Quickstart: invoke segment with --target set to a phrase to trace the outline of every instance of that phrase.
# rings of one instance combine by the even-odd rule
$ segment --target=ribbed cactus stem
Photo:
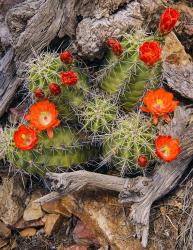
[[[124,92],[122,95],[121,99],[122,107],[126,110],[131,112],[135,105],[139,102],[142,97],[145,90],[145,89],[153,87],[151,85],[151,81],[153,81],[154,85],[155,86],[159,81],[161,73],[161,68],[159,64],[153,67],[150,67],[146,66],[142,63],[141,62],[139,66],[138,64],[138,68],[135,75],[132,75],[132,76],[129,83],[126,87]]]
[[[110,61],[111,65],[107,69],[104,75],[100,85],[103,90],[109,94],[112,95],[117,93],[125,83],[126,80],[130,78],[131,74],[131,72],[135,70],[137,66],[137,57],[136,50],[133,54],[129,53],[125,53],[122,57],[118,59],[116,58],[114,62]],[[113,58],[115,57],[113,54]]]
[[[28,66],[29,68],[29,73],[28,77],[29,83],[29,89],[33,94],[35,90],[41,88],[44,93],[46,98],[48,98],[52,101],[56,103],[59,109],[59,104],[63,105],[64,102],[69,104],[72,108],[81,106],[84,100],[85,95],[87,95],[89,90],[88,81],[86,74],[79,69],[76,65],[76,60],[73,65],[69,66],[62,63],[57,54],[46,53],[39,56],[30,62]],[[66,86],[61,83],[60,76],[60,71],[67,71],[69,70],[74,71],[78,77],[78,81],[76,85],[72,86]],[[56,96],[56,97],[50,93],[49,86],[53,82],[58,84],[61,89],[61,94]]]
[[[97,96],[92,100],[86,103],[82,113],[81,114],[81,120],[83,124],[84,128],[94,133],[109,132],[111,129],[113,121],[116,119],[118,109],[117,108],[115,104],[114,105],[110,99],[108,99],[102,98]]]
[[[133,172],[142,171],[138,165],[137,161],[140,155],[146,155],[150,166],[155,156],[153,146],[155,134],[155,129],[152,127],[150,122],[144,118],[140,116],[140,114],[131,113],[131,115],[123,119],[119,119],[117,122],[117,126],[112,132],[112,133],[106,136],[103,149],[104,162],[108,162],[112,163],[121,172],[123,172],[123,168],[129,172]]]
[[[37,147],[30,151],[25,151],[18,149],[14,147],[13,143],[9,144],[10,150],[8,148],[6,156],[8,161],[13,165],[30,173],[43,175],[46,171],[50,170],[54,171],[57,167],[67,168],[85,163],[98,157],[96,148],[86,144],[83,144],[83,137],[86,141],[86,138],[82,136],[80,141],[78,131],[65,127],[67,128],[56,128],[54,131],[54,136],[51,140],[44,132],[39,135],[39,141]],[[12,154],[9,154],[11,150]]]

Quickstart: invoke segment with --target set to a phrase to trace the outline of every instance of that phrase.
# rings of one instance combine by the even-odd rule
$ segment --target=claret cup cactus
[[[161,63],[161,45],[159,37],[149,36],[140,31],[123,35],[119,42],[116,38],[108,38],[104,44],[107,52],[104,58],[103,64],[96,74],[95,83],[87,70],[82,70],[81,65],[68,49],[60,54],[44,53],[38,56],[28,64],[27,80],[29,90],[32,94],[32,104],[29,108],[29,112],[25,116],[24,122],[15,128],[4,130],[4,141],[7,145],[3,155],[11,164],[30,173],[43,174],[49,170],[56,171],[57,168],[68,168],[87,163],[94,160],[101,166],[107,164],[116,169],[119,174],[139,174],[151,169],[156,158],[155,141],[156,128],[148,113],[152,114],[154,120],[163,116],[165,121],[169,121],[169,112],[173,112],[177,105],[171,93],[164,92],[165,97],[157,95],[157,91],[148,92],[152,89],[157,88],[160,81]],[[165,141],[160,145],[164,147],[164,151],[160,148],[162,155],[170,153],[169,143],[165,146]],[[147,95],[151,95],[152,103],[147,103]],[[146,98],[143,104],[149,107],[142,106],[143,97]],[[171,157],[165,155],[162,159]]]

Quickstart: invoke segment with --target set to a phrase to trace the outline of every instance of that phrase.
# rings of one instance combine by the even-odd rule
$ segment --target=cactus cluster
[[[98,71],[96,79],[96,84],[92,85],[93,81],[91,76],[88,77],[84,70],[82,70],[78,61],[74,58],[65,63],[61,60],[61,56],[55,54],[47,53],[42,54],[29,63],[28,77],[29,89],[33,96],[33,100],[38,101],[38,97],[34,95],[36,89],[41,90],[42,98],[48,99],[54,103],[59,113],[59,118],[61,122],[60,126],[54,129],[54,136],[51,140],[44,131],[38,135],[39,139],[37,146],[28,152],[15,147],[13,141],[9,145],[6,157],[15,166],[31,173],[44,174],[48,169],[53,171],[58,167],[67,168],[87,162],[91,160],[102,159],[102,163],[109,163],[122,173],[131,172],[140,172],[141,168],[138,163],[138,159],[141,155],[145,155],[148,160],[147,169],[155,158],[153,146],[153,142],[155,135],[155,130],[152,125],[148,120],[141,116],[139,112],[136,113],[134,108],[144,94],[144,91],[151,87],[152,81],[155,85],[159,82],[161,65],[159,62],[153,67],[144,64],[139,58],[139,45],[154,38],[147,36],[141,32],[135,32],[132,34],[127,34],[121,39],[118,52],[114,53],[110,48],[105,57],[102,69]],[[61,72],[67,73],[70,77],[76,76],[71,83],[62,78]],[[100,135],[101,143],[97,143],[95,134]],[[57,84],[50,87],[51,83]]]

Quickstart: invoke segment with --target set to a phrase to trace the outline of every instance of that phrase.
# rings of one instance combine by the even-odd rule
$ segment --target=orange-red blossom
[[[60,121],[57,119],[58,113],[58,111],[53,103],[47,100],[43,100],[34,104],[30,107],[29,114],[24,118],[30,122],[30,126],[38,131],[47,130],[48,135],[51,139],[53,136],[53,128],[59,125]]]
[[[16,147],[25,151],[32,150],[36,145],[38,141],[37,131],[33,130],[35,129],[30,128],[25,125],[21,124],[15,132],[14,135],[14,142]]]
[[[142,111],[151,113],[153,117],[153,121],[155,125],[157,125],[159,117],[163,117],[163,119],[167,122],[169,122],[171,120],[168,114],[175,111],[176,108],[178,104],[178,101],[175,101],[172,93],[168,92],[162,88],[155,90],[151,90],[147,92],[143,99],[144,104],[141,108]]]
[[[179,140],[171,137],[172,136],[164,135],[159,135],[156,139],[155,141],[156,155],[163,160],[167,162],[168,162],[175,160],[177,158],[181,151],[180,144]]]

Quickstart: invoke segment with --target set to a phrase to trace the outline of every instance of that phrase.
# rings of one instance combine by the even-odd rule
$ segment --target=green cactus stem
[[[89,91],[88,78],[85,70],[86,69],[82,70],[76,66],[76,60],[70,69],[73,70],[78,76],[78,83],[74,86],[66,86],[61,83],[60,78],[60,72],[69,70],[69,66],[62,63],[59,58],[57,54],[44,53],[34,59],[30,62],[28,66],[29,70],[28,75],[29,86],[30,92],[34,93],[35,89],[42,89],[45,95],[45,97],[55,103],[61,115],[67,120],[76,120],[77,117],[74,110],[76,108],[80,108],[84,104],[85,98]],[[49,86],[48,85],[53,82],[57,83],[60,86],[61,90],[60,94],[56,96],[50,93]]]
[[[139,115],[135,113],[131,113],[131,115],[125,118],[122,118],[117,121],[117,127],[113,130],[111,134],[107,135],[104,142],[103,151],[104,162],[110,162],[123,174],[127,172],[131,173],[134,172],[139,172],[142,170],[138,165],[137,161],[140,155],[146,155],[150,165],[155,158],[154,149],[154,144],[155,130],[152,126],[149,120],[147,120]]]
[[[133,73],[132,77],[131,77],[130,81],[125,88],[125,90],[120,99],[121,99],[121,105],[124,109],[128,111],[132,111],[132,110],[142,97],[145,90],[149,88],[154,87],[159,84],[161,73],[161,65],[159,64],[153,67],[149,67],[145,65],[141,62],[138,66],[138,68],[135,74]]]
[[[85,104],[84,110],[81,114],[81,120],[84,126],[87,130],[89,130],[94,133],[107,132],[109,132],[112,126],[113,121],[116,119],[118,110],[117,109],[116,105],[114,104],[108,99],[103,98],[99,97],[95,97],[94,99]]]
[[[124,50],[123,54],[119,57],[113,54],[113,52],[109,51],[106,56],[105,65],[102,71],[102,76],[99,72],[99,79],[102,79],[100,85],[103,90],[109,94],[112,95],[118,93],[123,87],[123,92],[124,90],[124,86],[126,85],[127,81],[129,81],[133,73],[135,73],[138,67],[139,62],[138,53],[139,46],[144,42],[153,39],[152,36],[147,37],[145,33],[141,31],[135,32],[137,31],[135,31],[130,34],[125,34],[122,39],[121,41],[122,47],[123,45]]]
[[[115,94],[123,87],[125,83],[130,77],[132,71],[136,69],[137,65],[137,55],[136,51],[131,50],[129,54],[129,52],[124,53],[124,55],[119,58],[112,53],[111,58],[109,62],[105,68],[103,69],[104,73],[102,75],[102,79],[100,85],[101,88],[107,93],[111,95]]]
[[[59,128],[54,129],[54,136],[51,140],[44,132],[39,135],[39,141],[37,147],[30,151],[25,151],[15,148],[13,140],[11,141],[9,146],[7,149],[6,157],[9,162],[17,168],[23,169],[26,172],[34,174],[34,173],[42,175],[49,170],[55,171],[58,167],[67,168],[85,163],[98,157],[96,148],[93,147],[84,142],[83,137],[86,141],[86,137],[81,136],[81,143],[77,131],[67,127],[65,128]]]
[[[51,82],[59,82],[59,77],[58,72],[59,72],[64,68],[63,64],[57,54],[47,53],[43,53],[41,54],[35,58],[30,60],[28,67],[29,71],[28,72],[29,88],[32,93],[38,88],[41,88],[46,95],[50,92],[49,91],[48,87]]]

